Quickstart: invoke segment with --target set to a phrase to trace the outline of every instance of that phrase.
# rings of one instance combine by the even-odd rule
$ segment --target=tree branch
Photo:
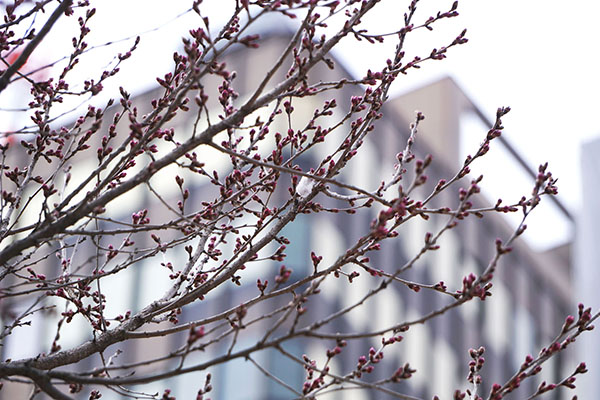
[[[57,7],[40,31],[27,45],[21,54],[17,59],[0,77],[0,92],[2,92],[8,85],[12,76],[23,66],[36,47],[41,43],[45,36],[49,33],[53,26],[60,17],[72,4],[72,0],[63,0],[61,4]]]

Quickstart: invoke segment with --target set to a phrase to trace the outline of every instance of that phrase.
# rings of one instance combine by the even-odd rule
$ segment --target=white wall
[[[573,297],[576,301],[584,303],[586,307],[592,307],[593,312],[600,310],[600,297],[598,286],[600,279],[600,163],[600,138],[583,145],[581,161],[582,171],[582,205],[577,223],[577,233],[574,257],[574,284],[575,292]],[[591,373],[578,376],[578,393],[583,398],[594,398],[598,395],[597,388],[597,378],[600,373],[600,325],[596,329],[583,335],[577,340],[578,350],[577,360],[585,361]]]

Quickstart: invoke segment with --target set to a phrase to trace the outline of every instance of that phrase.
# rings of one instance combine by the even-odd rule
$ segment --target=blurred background
[[[526,2],[514,0],[490,2],[463,0],[459,5],[460,16],[435,24],[433,31],[420,30],[410,35],[406,44],[407,58],[428,55],[432,49],[447,45],[466,27],[468,44],[450,49],[445,60],[428,62],[420,69],[398,78],[390,95],[400,98],[449,78],[467,100],[481,114],[467,113],[459,119],[459,150],[461,159],[476,150],[487,130],[485,119],[493,120],[497,107],[510,106],[513,110],[504,118],[506,146],[496,143],[491,152],[473,168],[475,174],[484,173],[482,186],[489,199],[501,198],[510,203],[531,192],[533,182],[526,169],[536,171],[539,164],[546,162],[558,181],[560,206],[547,200],[531,216],[525,238],[529,247],[539,253],[566,246],[568,255],[573,304],[580,301],[596,309],[600,308],[600,298],[595,287],[600,280],[600,200],[600,131],[597,119],[600,112],[600,54],[597,50],[600,37],[600,2],[567,2],[532,0]],[[181,48],[181,37],[198,25],[198,16],[190,11],[190,1],[128,0],[103,0],[91,24],[90,45],[92,49],[74,73],[82,81],[101,72],[115,62],[115,53],[127,51],[138,34],[142,38],[133,59],[123,64],[121,74],[94,101],[99,104],[116,95],[119,84],[134,94],[141,94],[155,87],[155,77],[166,74],[172,66],[172,53]],[[363,77],[368,69],[379,70],[393,53],[395,42],[393,34],[382,44],[357,43],[352,40],[343,41],[334,54],[339,63],[354,77]],[[71,37],[78,33],[75,19],[62,24],[45,40],[53,46],[41,46],[28,64],[28,68],[56,61],[57,71],[61,64],[58,56],[68,51]],[[375,35],[396,31],[401,25],[407,1],[383,0],[363,24]],[[600,374],[600,348],[598,334],[583,338],[582,355],[592,371],[578,380],[583,390],[593,393],[591,386]],[[20,96],[17,86],[0,100],[0,131],[14,129],[28,123],[15,112]],[[229,15],[228,1],[206,0],[201,5],[216,30]],[[452,1],[430,1],[419,2],[417,20],[425,20],[428,16],[450,8]],[[63,104],[65,112],[80,106],[76,101]],[[508,222],[515,227],[520,217],[508,215]],[[524,168],[511,150],[529,167]],[[427,103],[420,105],[427,116]]]

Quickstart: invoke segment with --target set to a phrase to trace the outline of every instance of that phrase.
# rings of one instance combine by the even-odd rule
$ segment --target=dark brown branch
[[[2,92],[8,85],[12,76],[22,67],[38,45],[41,43],[45,36],[49,33],[53,26],[60,17],[72,4],[72,0],[63,0],[61,4],[57,7],[40,31],[27,45],[21,54],[17,59],[0,77],[0,92]]]

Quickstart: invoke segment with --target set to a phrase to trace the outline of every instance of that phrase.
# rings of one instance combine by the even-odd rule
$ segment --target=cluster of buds
[[[593,330],[594,326],[590,324],[592,317],[591,308],[586,308],[581,302],[578,306],[578,320],[576,324],[578,327],[578,331],[581,332],[587,330]]]
[[[343,348],[346,347],[347,343],[345,340],[338,339],[336,345],[333,349],[327,349],[326,354],[328,359],[330,359],[336,356],[337,355],[341,354]]]
[[[586,363],[580,363],[572,374],[558,383],[548,383],[545,381],[543,381],[539,384],[534,396],[537,396],[551,391],[561,386],[567,388],[572,389],[576,388],[575,384],[576,379],[575,375],[582,374],[587,372]],[[574,399],[577,397],[575,395]]]
[[[286,254],[284,252],[286,248],[286,246],[282,244],[283,245],[280,245],[273,255],[270,257],[272,260],[281,262],[286,256]]]
[[[383,351],[374,349],[375,348],[371,347],[368,353],[368,357],[363,355],[358,358],[358,361],[353,374],[355,377],[360,378],[363,373],[372,373],[375,367],[374,364],[378,364],[384,357]]]
[[[316,271],[319,264],[322,260],[323,258],[322,256],[318,256],[313,252],[312,251],[310,255],[314,268],[315,272]]]
[[[204,400],[204,395],[212,391],[211,376],[210,372],[206,378],[205,383],[203,388],[198,391],[197,395],[196,400]]]
[[[89,399],[90,400],[97,400],[101,398],[102,396],[102,395],[99,390],[93,390],[90,392]],[[169,400],[174,400],[174,398],[169,398]]]
[[[392,201],[392,206],[379,212],[378,218],[371,223],[372,237],[377,240],[390,236],[390,232],[386,226],[388,221],[404,217],[407,213],[408,199],[405,198],[401,199],[396,199]]]
[[[304,367],[307,372],[307,378],[303,385],[302,393],[305,395],[321,387],[325,382],[325,378],[329,372],[330,368],[326,365],[315,379],[314,374],[317,368],[316,365],[316,361],[309,358],[305,355],[303,355],[303,359],[305,363]]]
[[[116,321],[121,322],[122,322],[130,318],[131,314],[131,311],[129,310],[123,315],[121,315],[121,314],[116,317],[115,318]]]
[[[392,383],[393,382],[400,382],[401,380],[405,380],[411,378],[412,376],[416,371],[416,369],[411,368],[408,362],[403,366],[398,368],[394,373],[391,378]]]
[[[171,390],[169,389],[165,389],[161,398],[161,400],[176,400],[176,398],[175,397],[170,395],[171,394]]]
[[[205,330],[204,326],[199,326],[201,327],[191,327],[188,336],[187,342],[188,346],[192,344],[203,337],[205,334]]]
[[[469,382],[477,386],[481,384],[482,380],[481,376],[479,374],[480,370],[482,369],[485,362],[483,355],[485,351],[484,347],[480,347],[479,349],[470,349],[469,354],[472,359],[469,363],[469,373],[467,378],[468,382]]]
[[[134,225],[138,225],[138,224],[142,225],[150,223],[150,219],[147,217],[148,211],[147,209],[144,209],[140,211],[132,214],[132,222]]]
[[[228,319],[230,324],[232,328],[236,329],[240,329],[244,328],[242,321],[245,316],[246,316],[248,311],[246,306],[242,303],[241,305],[237,307],[235,311],[235,315],[233,319]]]
[[[268,284],[268,280],[265,280],[264,283],[262,282],[260,278],[258,279],[257,280],[257,287],[259,290],[261,294],[261,296],[263,296]]]
[[[179,323],[178,314],[179,316],[182,312],[181,308],[177,308],[169,313],[167,317],[168,321],[175,325]]]
[[[47,284],[43,281],[46,281],[46,277],[45,275],[40,273],[36,273],[32,268],[28,267],[27,270],[30,274],[30,278],[33,280],[41,281],[41,283],[37,284],[36,287],[47,287]]]
[[[275,278],[276,285],[277,284],[282,284],[286,282],[290,277],[292,273],[292,270],[285,267],[287,266],[283,265],[280,268],[279,273]]]
[[[484,300],[491,295],[490,289],[492,288],[493,284],[489,282],[492,278],[494,276],[490,273],[482,277],[478,280],[476,274],[470,273],[469,275],[463,278],[463,282],[462,289],[457,291],[456,297],[468,297],[466,298],[478,297],[482,300]]]
[[[81,392],[83,389],[83,385],[78,383],[71,383],[69,386],[69,392],[73,394]]]

